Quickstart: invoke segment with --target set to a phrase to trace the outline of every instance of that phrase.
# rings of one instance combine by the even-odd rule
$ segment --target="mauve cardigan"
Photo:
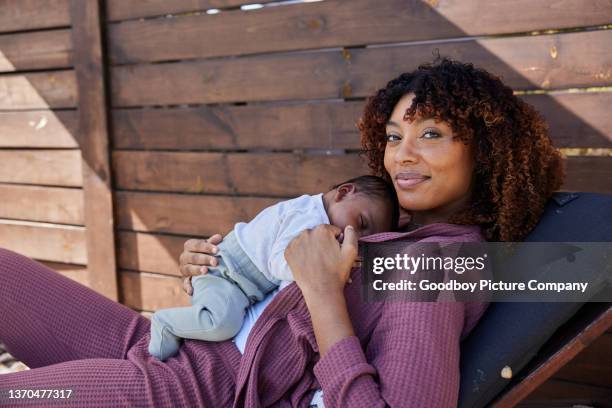
[[[487,305],[476,303],[422,303],[410,302],[364,303],[360,297],[360,273],[355,269],[345,293],[355,335],[335,343],[323,358],[319,357],[308,311],[298,286],[291,284],[278,293],[253,326],[242,356],[232,341],[216,342],[185,340],[176,356],[162,363],[149,354],[150,322],[138,313],[25,257],[0,248],[0,279],[2,283],[0,339],[7,345],[7,350],[34,369],[0,376],[0,391],[11,389],[73,389],[72,397],[60,404],[77,407],[114,407],[121,406],[146,407],[307,407],[316,388],[323,387],[326,407],[451,407],[457,404],[460,340],[477,322]],[[459,242],[482,240],[477,228],[433,224],[405,234],[387,233],[368,237],[363,240],[389,240]],[[23,406],[23,400],[3,401],[0,406]]]
[[[333,345],[320,360],[308,309],[297,285],[292,284],[282,290],[266,308],[252,329],[242,360],[231,359],[237,364],[235,407],[288,406],[307,407],[315,389],[323,388],[325,408],[344,407],[354,408],[365,407],[454,407],[457,403],[459,384],[459,362],[460,342],[473,328],[489,304],[472,302],[362,302],[360,292],[361,273],[355,268],[351,274],[352,282],[345,287],[345,294],[355,336],[345,338]],[[483,240],[479,227],[438,223],[428,225],[406,233],[382,233],[367,237],[367,241],[403,240],[425,242],[474,242]]]

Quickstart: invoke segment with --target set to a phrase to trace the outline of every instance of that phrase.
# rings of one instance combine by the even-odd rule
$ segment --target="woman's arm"
[[[456,407],[458,401],[460,340],[464,317],[464,307],[462,303],[406,302],[386,302],[378,323],[364,351],[357,337],[348,337],[334,344],[315,366],[314,372],[323,389],[326,408],[339,407],[403,407],[410,406],[426,408]]]
[[[285,255],[305,298],[311,317],[321,357],[315,368],[315,373],[323,389],[326,407],[403,407],[408,406],[431,407],[456,407],[459,384],[459,343],[464,317],[463,303],[399,302],[386,302],[379,320],[365,351],[354,333],[348,312],[343,288],[357,253],[357,239],[352,230],[345,230],[345,240],[341,246],[335,239],[340,230],[332,226],[323,226],[302,233],[288,247]]]
[[[285,257],[293,273],[296,283],[300,288],[311,316],[313,327],[319,350],[320,355],[324,356],[329,348],[338,341],[354,335],[352,324],[349,317],[344,292],[344,287],[349,276],[353,263],[357,256],[357,235],[351,226],[346,226],[342,245],[338,242],[337,238],[342,231],[337,227],[330,225],[321,225],[313,229],[303,231],[288,245],[285,251]]]

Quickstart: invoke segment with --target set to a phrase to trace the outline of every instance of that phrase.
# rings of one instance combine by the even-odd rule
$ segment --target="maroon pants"
[[[98,407],[141,406],[195,407],[200,406],[224,407],[233,405],[236,372],[241,356],[232,342],[212,343],[186,340],[177,356],[161,363],[147,353],[150,325],[149,320],[125,306],[112,301],[92,290],[28,258],[0,248],[0,340],[14,357],[29,366],[32,370],[0,375],[0,406],[94,406]],[[16,390],[72,390],[69,398],[65,399],[9,399],[19,394]]]

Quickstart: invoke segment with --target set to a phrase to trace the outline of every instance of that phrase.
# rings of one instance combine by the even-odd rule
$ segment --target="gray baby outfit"
[[[230,339],[238,333],[244,320],[245,309],[255,302],[262,300],[266,294],[273,290],[283,281],[293,281],[293,275],[284,257],[284,251],[291,240],[305,229],[329,223],[323,200],[323,194],[305,195],[278,203],[263,210],[250,223],[238,222],[230,233],[219,243],[218,267],[209,267],[209,273],[192,277],[193,293],[191,300],[192,306],[158,310],[153,316],[151,323],[151,338],[148,352],[162,361],[177,353],[182,338],[212,341],[220,341]]]
[[[149,353],[160,360],[164,361],[178,352],[181,338],[214,341],[221,341],[233,337],[240,329],[244,319],[245,309],[253,303],[262,300],[266,294],[278,286],[274,283],[269,281],[258,269],[242,249],[232,230],[218,246],[221,254],[217,258],[219,262],[217,267],[208,267],[209,273],[192,277],[193,294],[191,301],[192,306],[163,309],[153,314],[151,321],[151,339],[149,345]]]

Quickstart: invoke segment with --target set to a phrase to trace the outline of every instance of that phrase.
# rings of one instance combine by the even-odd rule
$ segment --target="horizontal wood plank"
[[[190,306],[189,296],[182,290],[182,283],[180,279],[176,277],[172,277],[127,271],[120,271],[119,275],[120,283],[120,302],[128,307],[140,310],[151,311],[156,311],[163,308]]]
[[[567,161],[567,178],[562,190],[570,191],[593,192],[608,194],[612,194],[612,183],[609,181],[612,180],[612,157],[569,157]]]
[[[89,286],[89,278],[87,268],[86,266],[79,265],[75,265],[60,263],[44,261],[39,261],[44,265],[64,276],[69,278],[85,286]]]
[[[393,77],[417,67],[420,63],[432,60],[432,53],[438,50],[441,55],[472,62],[503,78],[506,84],[516,89],[551,89],[608,85],[612,83],[610,72],[612,56],[604,51],[612,38],[612,30],[511,38],[499,38],[435,44],[424,44],[338,51],[331,50],[302,54],[253,56],[232,59],[116,67],[112,69],[112,102],[115,107],[178,104],[341,98],[369,96]]]
[[[612,106],[612,92],[578,92],[574,93],[561,93],[520,95],[524,100],[532,105],[543,114],[549,125],[549,133],[556,147],[585,147],[608,148],[612,147],[612,122],[609,118],[607,106]]]
[[[0,218],[6,218],[30,221],[35,221],[64,224],[84,225],[83,210],[83,191],[78,189],[0,184],[0,197],[2,197],[2,205],[0,205]]]
[[[253,4],[253,0],[175,0],[171,1],[163,0],[148,0],[144,2],[140,0],[106,0],[106,16],[108,21],[114,21],[157,16],[204,11],[210,9],[222,9],[236,7],[246,4]],[[258,5],[279,0],[257,0]]]
[[[82,184],[81,161],[81,156],[79,150],[0,150],[0,182],[48,185],[71,187],[80,187]]]
[[[209,196],[196,195],[126,192],[118,191],[115,196],[116,220],[119,229],[147,232],[163,232],[186,235],[197,237],[205,237],[218,233],[225,234],[231,230],[236,222],[251,220],[263,209],[279,201],[275,199],[251,197]]]
[[[127,22],[109,26],[109,54],[113,63],[128,63],[228,56],[332,47],[345,47],[375,44],[527,32],[538,30],[580,27],[611,23],[612,15],[609,4],[602,0],[586,2],[575,0],[564,1],[562,5],[552,1],[519,1],[489,0],[485,8],[478,0],[458,1],[426,1],[386,0],[382,2],[367,0],[316,2],[280,7],[270,7],[251,12],[232,11],[213,15],[196,15],[177,18]],[[165,9],[179,9],[181,5],[166,1]],[[146,5],[131,6],[134,12],[145,10]],[[130,7],[131,1],[116,0],[112,3],[123,3],[123,7]],[[162,1],[148,2],[150,7],[161,6]],[[113,7],[116,11],[118,4],[111,4],[109,11],[113,19]]]
[[[69,30],[54,30],[46,31],[25,33],[4,35],[0,35],[0,72],[8,72],[39,69],[60,68],[70,67],[72,64],[72,45]]]
[[[118,268],[139,271],[153,272],[168,275],[180,276],[178,260],[183,250],[184,243],[191,237],[187,236],[173,236],[135,232],[121,231],[118,234],[119,245],[118,246]]]
[[[70,19],[68,6],[69,0],[0,0],[0,32],[5,32],[36,29],[66,26],[70,25]]]
[[[294,196],[307,193],[312,194],[326,191],[333,185],[359,175],[369,173],[367,166],[357,154],[328,156],[324,155],[306,155],[283,153],[239,153],[233,154],[211,153],[142,152],[130,151],[122,151],[113,153],[114,171],[118,187],[127,190],[145,190],[196,193],[232,193],[275,196]],[[605,193],[612,193],[612,187],[609,182],[612,177],[612,157],[569,157],[567,163],[568,174],[564,189],[575,191],[591,191]],[[257,171],[257,177],[253,177],[253,171]]]
[[[81,227],[9,220],[0,220],[0,247],[8,249],[38,260],[84,265],[87,264],[87,255],[85,245],[85,228]]]
[[[76,111],[63,111],[41,110],[39,111],[0,112],[0,147],[23,148],[74,148],[79,147],[78,116]]]
[[[356,123],[362,113],[364,101],[317,103],[282,105],[269,105],[179,108],[145,109],[114,109],[112,117],[114,147],[120,149],[212,150],[217,149],[275,149],[282,150],[305,149],[360,149],[359,135]],[[612,92],[579,92],[520,95],[525,101],[535,106],[546,118],[550,126],[550,134],[557,147],[612,147],[612,123],[608,118],[608,106],[612,105]],[[2,132],[0,132],[0,145],[2,142]]]
[[[237,153],[233,154],[215,153],[123,152],[113,153],[113,164],[117,187],[126,190],[140,190],[171,191],[197,193],[232,193],[274,196],[294,196],[306,193],[313,194],[329,190],[331,186],[356,176],[369,173],[367,166],[357,154],[329,156],[281,153]]]
[[[355,96],[366,96],[372,94],[380,87],[385,85],[391,78],[416,67],[420,62],[432,61],[432,55],[446,56],[461,61],[469,62],[500,77],[506,85],[518,90],[541,89],[558,89],[578,87],[603,86],[612,84],[612,56],[605,51],[612,38],[612,30],[602,30],[538,36],[507,37],[435,44],[423,44],[382,48],[356,49],[344,54],[349,62],[347,66],[349,86]]]
[[[359,149],[359,139],[356,122],[363,109],[363,102],[305,104],[280,106],[270,105],[181,108],[147,109],[115,109],[112,116],[114,148],[122,149],[186,149],[257,149],[261,148],[289,150],[294,149]]]
[[[337,98],[342,96],[342,86],[345,75],[344,63],[341,52],[325,52],[305,55],[279,56],[261,56],[232,61],[226,60],[114,67],[111,71],[112,104],[117,107],[126,106],[252,101],[299,99]]]
[[[227,233],[237,221],[248,221],[264,208],[280,200],[267,198],[151,193],[119,191],[116,195],[117,220],[120,229],[147,232],[162,232],[192,236],[209,236],[215,233]],[[608,180],[612,179],[612,160],[606,157],[569,157],[569,178],[563,189],[573,191],[590,191],[611,193]],[[265,189],[260,191],[268,193]]]
[[[0,110],[20,110],[43,109],[72,108],[76,106],[77,98],[76,82],[74,72],[70,70],[65,71],[56,71],[45,73],[38,73],[7,75],[0,76]]]

